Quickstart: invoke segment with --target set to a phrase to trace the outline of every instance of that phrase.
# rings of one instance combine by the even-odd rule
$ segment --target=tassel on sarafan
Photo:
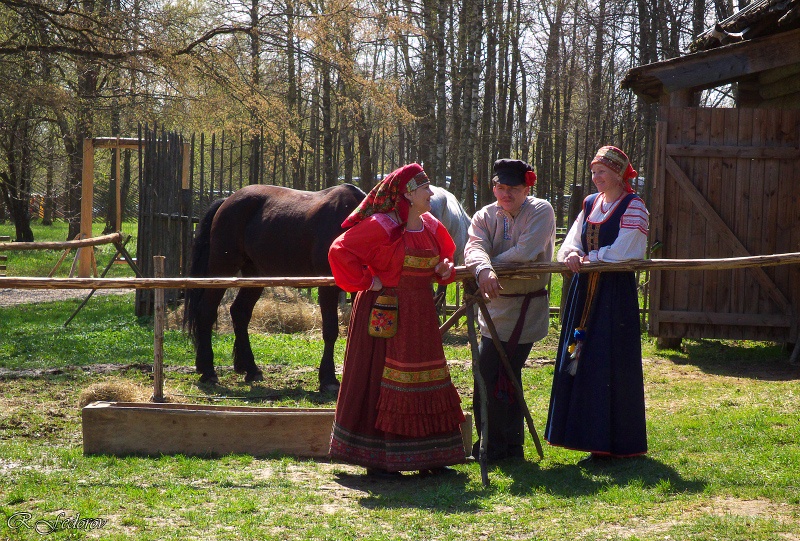
[[[573,335],[575,341],[569,345],[568,350],[571,360],[566,369],[571,376],[575,376],[578,367],[578,363],[581,355],[584,342],[586,337],[586,333],[584,328],[576,328]]]

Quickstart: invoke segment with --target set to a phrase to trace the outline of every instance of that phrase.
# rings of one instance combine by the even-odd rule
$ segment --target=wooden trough
[[[84,451],[85,455],[104,454],[121,456],[130,455],[154,456],[176,454],[191,456],[220,456],[230,454],[246,454],[256,456],[283,454],[301,457],[324,457],[328,455],[334,412],[332,408],[276,408],[159,403],[100,402],[91,402],[82,409],[82,420]],[[471,455],[472,421],[471,415],[465,411],[466,420],[462,425],[463,442],[466,453]]]

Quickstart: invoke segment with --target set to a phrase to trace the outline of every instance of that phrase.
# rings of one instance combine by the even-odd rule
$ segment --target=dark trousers
[[[498,352],[491,338],[481,337],[479,348],[479,368],[487,387],[487,410],[488,416],[487,455],[489,460],[498,460],[508,457],[523,457],[524,429],[524,415],[521,401],[508,378]],[[533,344],[519,344],[509,359],[516,381],[521,383],[521,372]],[[473,445],[473,456],[478,459],[481,433],[480,391],[474,383],[473,404],[473,413],[479,440]],[[506,342],[501,342],[504,348],[507,346]]]

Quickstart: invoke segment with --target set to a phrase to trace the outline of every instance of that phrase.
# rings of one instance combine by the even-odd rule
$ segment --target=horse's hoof
[[[251,373],[247,373],[247,374],[244,379],[244,381],[248,383],[253,382],[263,381],[264,380],[262,371],[259,370],[259,371]]]
[[[320,392],[324,394],[337,395],[339,391],[340,384],[337,380],[332,382],[320,383]]]
[[[206,373],[202,374],[199,380],[200,384],[207,384],[216,385],[219,383],[219,379],[216,373],[212,372],[213,373]]]

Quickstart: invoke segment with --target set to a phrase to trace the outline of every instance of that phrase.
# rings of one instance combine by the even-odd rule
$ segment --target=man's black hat
[[[498,183],[513,186],[522,184],[531,186],[535,183],[536,177],[532,167],[522,160],[506,159],[500,159],[494,162],[494,176],[492,180]]]

